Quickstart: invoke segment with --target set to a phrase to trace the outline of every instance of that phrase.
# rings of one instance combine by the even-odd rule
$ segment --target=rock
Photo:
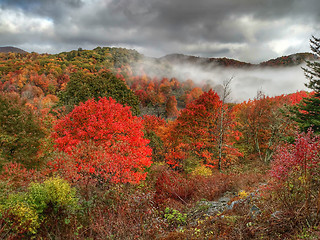
[[[240,201],[242,200],[238,200],[231,202],[232,203],[227,206],[228,211],[229,210],[232,210],[234,207],[236,205],[242,202]]]
[[[255,205],[253,205],[250,210],[250,215],[252,218],[256,218],[257,215],[261,214],[261,212],[259,208]]]
[[[228,197],[223,197],[218,200],[218,201],[222,203],[226,203],[227,204],[230,200],[230,198]]]
[[[282,218],[281,217],[282,212],[280,211],[275,211],[275,212],[271,214],[271,217],[278,219]]]

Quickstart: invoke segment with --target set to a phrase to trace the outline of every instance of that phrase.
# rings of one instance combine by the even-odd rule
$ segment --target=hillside
[[[260,64],[255,64],[244,62],[238,60],[227,58],[206,58],[202,57],[190,56],[182,54],[170,54],[163,57],[159,58],[160,62],[165,62],[173,64],[187,64],[185,63],[200,65],[206,67],[213,67],[217,66],[226,67],[238,68],[259,67],[281,67],[294,66],[302,64],[305,60],[309,60],[313,61],[319,59],[311,53],[297,53],[287,56],[283,56],[263,62],[259,63]]]
[[[202,57],[190,56],[182,54],[171,54],[163,57],[159,58],[160,61],[168,62],[174,64],[183,64],[187,63],[205,66],[216,67],[214,66],[233,67],[249,67],[253,66],[253,64],[227,58],[206,58]]]
[[[316,237],[302,239],[318,239],[320,217],[318,212],[320,177],[320,138],[314,136],[312,132],[297,134],[298,123],[288,116],[290,108],[313,94],[303,91],[270,97],[261,93],[251,100],[237,103],[229,103],[220,96],[226,96],[230,89],[228,84],[218,86],[222,90],[219,96],[211,82],[200,83],[191,78],[150,76],[142,69],[135,76],[132,65],[146,60],[138,51],[121,48],[99,47],[92,50],[81,49],[55,54],[28,53],[24,54],[0,53],[0,239],[111,239],[228,239],[232,240],[245,239],[301,239],[302,234]],[[261,72],[266,76],[266,69],[255,69],[252,64],[225,58],[203,58],[174,54],[161,59],[148,60],[165,68],[181,62],[223,67],[229,75],[233,67],[245,67],[237,72]],[[275,67],[283,62],[279,57],[267,70],[279,75],[280,71]],[[246,85],[253,85],[257,79],[247,82],[245,76],[237,87],[243,90]],[[199,67],[194,76],[203,74],[204,68]],[[292,64],[301,60],[299,54],[292,60]],[[298,67],[285,69],[292,73]],[[192,67],[187,65],[188,70],[193,71]],[[235,94],[245,95],[243,91]]]
[[[14,47],[10,46],[6,46],[4,47],[0,47],[0,53],[7,53],[11,52],[16,53],[27,53],[27,52],[19,48]]]
[[[297,54],[293,54],[286,56],[284,56],[273,59],[263,62],[259,64],[260,66],[279,67],[288,66],[292,66],[299,65],[305,62],[306,61],[310,61],[319,60],[318,57],[311,53],[295,53]]]

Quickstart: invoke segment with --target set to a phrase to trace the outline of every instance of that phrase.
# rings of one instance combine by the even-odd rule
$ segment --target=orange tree
[[[144,170],[151,165],[151,155],[152,151],[148,144],[148,140],[144,138],[142,118],[131,115],[130,107],[123,106],[112,99],[102,98],[98,101],[92,99],[80,104],[73,111],[57,122],[54,129],[53,137],[55,141],[55,147],[66,154],[66,156],[58,158],[50,163],[53,170],[61,173],[66,177],[74,181],[86,179],[90,181],[103,183],[108,182],[119,183],[136,183],[145,178],[146,174]]]
[[[296,124],[287,117],[286,109],[285,106],[291,106],[301,101],[303,97],[307,96],[306,92],[301,91],[293,94],[273,97],[264,96],[263,94],[252,100],[238,104],[234,107],[235,117],[238,131],[241,132],[241,136],[236,144],[243,154],[246,157],[250,159],[258,159],[262,162],[268,163],[272,158],[274,152],[281,141],[292,138],[294,136]]]
[[[177,120],[168,126],[171,133],[165,139],[167,150],[166,158],[168,164],[188,171],[193,169],[200,164],[213,168],[219,168],[219,155],[218,146],[220,127],[221,108],[223,104],[218,95],[213,91],[211,90],[204,93],[197,99],[188,104],[186,108],[182,110]],[[238,154],[238,151],[234,151],[232,137],[234,135],[233,124],[229,121],[231,116],[225,116],[224,121],[228,120],[229,124],[222,124],[221,126],[225,128],[225,139],[223,147],[223,165],[230,156],[235,154],[234,153]],[[232,114],[229,111],[225,114]]]

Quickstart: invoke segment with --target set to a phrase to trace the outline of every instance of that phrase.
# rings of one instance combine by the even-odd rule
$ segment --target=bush
[[[269,230],[264,232],[272,239],[277,237],[282,239],[286,238],[295,239],[302,239],[296,236],[303,234],[307,230],[312,233],[317,228],[320,221],[319,212],[320,207],[319,203],[320,169],[320,136],[314,136],[312,130],[307,133],[298,134],[294,144],[287,144],[279,148],[275,156],[270,173],[273,181],[269,185],[265,195],[264,208],[262,212],[267,213],[265,217],[259,222],[264,228]]]
[[[153,202],[154,193],[144,186],[124,185],[116,184],[103,193],[101,192],[97,197],[93,207],[90,210],[88,214],[90,220],[88,226],[89,232],[85,237],[96,239],[155,239],[158,234],[163,231],[165,224],[161,214],[155,206]]]
[[[154,171],[149,174],[154,175],[149,177],[154,178],[155,190],[155,197],[154,199],[157,205],[162,205],[168,200],[174,200],[181,203],[185,204],[190,201],[191,201],[195,191],[195,187],[194,183],[192,179],[188,179],[183,176],[177,172],[170,169],[165,166],[158,166],[157,168],[152,170]]]
[[[212,175],[207,177],[203,176],[194,176],[194,181],[196,190],[194,194],[194,199],[197,200],[205,199],[211,201],[216,199],[220,197],[226,192],[232,190],[233,187],[232,178],[228,175],[216,172]]]
[[[27,191],[28,192],[10,194],[0,207],[1,214],[8,212],[8,216],[6,220],[8,229],[12,227],[12,231],[17,234],[21,234],[24,236],[37,234],[46,231],[45,235],[52,234],[52,232],[60,232],[60,234],[64,234],[67,228],[65,226],[68,222],[68,218],[73,215],[78,206],[78,200],[75,195],[75,190],[71,188],[67,181],[58,178],[50,178],[41,183],[31,183]]]
[[[211,168],[209,168],[203,165],[197,167],[193,170],[192,175],[197,176],[201,176],[208,177],[212,175],[212,171]]]
[[[58,178],[51,178],[46,180],[42,183],[31,183],[30,187],[29,187],[26,200],[29,206],[36,210],[39,215],[41,215],[44,213],[48,213],[49,209],[55,213],[63,211],[68,211],[73,212],[77,207],[77,199],[75,196],[75,189],[71,188],[68,182],[62,179]]]
[[[169,225],[170,228],[174,228],[179,227],[186,224],[187,216],[187,214],[183,214],[180,212],[178,210],[167,207],[164,212],[164,217]]]

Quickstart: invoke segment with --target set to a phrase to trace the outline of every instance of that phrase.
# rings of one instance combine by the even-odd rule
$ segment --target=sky
[[[320,0],[314,0],[150,0],[0,0],[0,46],[15,46],[30,52],[47,53],[57,53],[81,48],[86,49],[92,49],[98,46],[111,46],[135,49],[146,56],[159,57],[172,53],[177,53],[205,57],[227,57],[249,62],[256,63],[280,56],[287,55],[298,52],[309,52],[309,40],[313,34],[319,38],[320,26]]]

